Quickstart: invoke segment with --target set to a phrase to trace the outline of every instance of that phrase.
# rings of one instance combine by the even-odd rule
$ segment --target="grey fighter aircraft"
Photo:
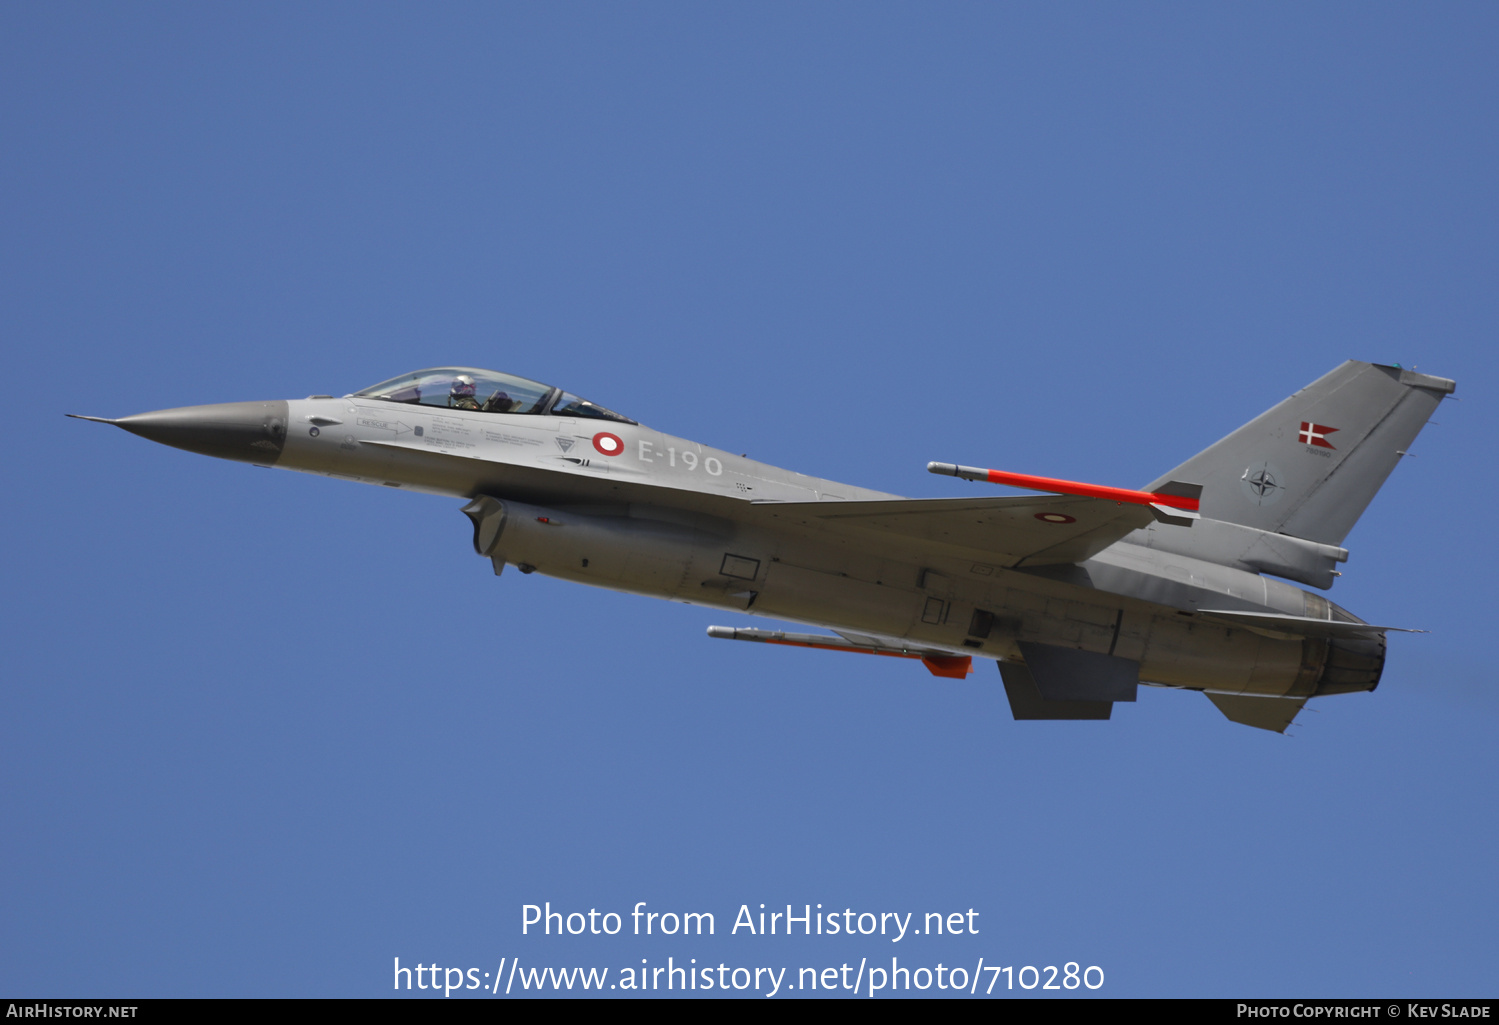
[[[499,574],[508,566],[596,586],[825,627],[832,635],[714,626],[709,636],[919,660],[937,677],[965,678],[975,658],[995,660],[1015,719],[1108,719],[1115,701],[1134,701],[1139,683],[1202,692],[1232,721],[1282,733],[1311,697],[1374,690],[1382,673],[1389,627],[1370,625],[1297,583],[1327,590],[1349,554],[1340,544],[1454,382],[1396,367],[1348,361],[1140,491],[933,462],[930,472],[1028,489],[1036,496],[909,499],[802,475],[656,431],[562,389],[515,376],[470,368],[423,369],[345,396],[196,406],[97,420],[163,444],[212,456],[464,499],[476,550]]]

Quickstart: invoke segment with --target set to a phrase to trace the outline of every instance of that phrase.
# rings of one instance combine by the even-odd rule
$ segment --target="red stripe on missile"
[[[972,657],[965,655],[949,655],[931,652],[926,653],[892,649],[863,647],[829,638],[825,644],[815,635],[784,634],[785,632],[710,626],[707,633],[712,637],[799,647],[920,660],[934,676],[963,679],[972,672]]]
[[[993,470],[934,463],[929,465],[929,470],[969,479],[1052,493],[1075,495],[1142,505],[1155,505],[1195,512],[1199,510],[1200,500],[1196,497],[1109,487],[1046,477]]]
[[[832,644],[819,644],[781,639],[755,638],[766,643],[807,648],[912,659],[920,659],[932,674],[941,677],[963,679],[972,672],[972,656],[927,655],[887,650],[863,648]]]
[[[1047,492],[1077,495],[1145,505],[1159,504],[1191,511],[1198,511],[1200,499],[1103,486],[1030,475],[1004,472],[990,469],[986,471],[986,479],[991,483],[1000,484]]]

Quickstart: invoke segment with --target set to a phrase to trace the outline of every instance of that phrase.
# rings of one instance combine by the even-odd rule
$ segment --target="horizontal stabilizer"
[[[1429,631],[1335,620],[1328,620],[1274,613],[1266,613],[1231,610],[1199,610],[1201,615],[1232,625],[1241,626],[1274,636],[1319,637],[1353,637],[1384,633],[1388,631],[1424,633]]]
[[[1218,694],[1209,692],[1205,694],[1219,710],[1230,720],[1238,723],[1283,734],[1305,704],[1306,698],[1289,698]]]
[[[1018,645],[1040,695],[1048,701],[1087,701],[1094,702],[1135,701],[1139,678],[1139,662],[1106,654],[1044,644],[1022,641]]]
[[[930,649],[879,644],[868,638],[871,643],[859,643],[849,639],[818,634],[804,634],[748,628],[710,626],[707,631],[710,637],[820,649],[915,659],[920,659],[932,674],[941,677],[963,679],[972,672],[972,660],[970,656],[960,656]]]
[[[1113,702],[1105,701],[1049,700],[1043,697],[1027,665],[1020,663],[1002,662],[998,664],[1014,720],[1109,720]]]

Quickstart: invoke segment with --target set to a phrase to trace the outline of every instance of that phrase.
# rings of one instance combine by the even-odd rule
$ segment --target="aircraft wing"
[[[969,499],[903,499],[899,500],[754,503],[762,514],[776,520],[829,530],[883,535],[931,545],[965,549],[1004,566],[1063,564],[1083,561],[1132,532],[1155,521],[1155,516],[1147,506],[1089,497],[1047,495]]]

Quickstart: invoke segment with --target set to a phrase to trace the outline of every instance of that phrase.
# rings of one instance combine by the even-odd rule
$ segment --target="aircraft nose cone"
[[[284,401],[265,401],[216,404],[168,409],[134,415],[112,421],[118,426],[132,433],[162,444],[206,455],[269,466],[277,462],[284,448],[289,405]]]

